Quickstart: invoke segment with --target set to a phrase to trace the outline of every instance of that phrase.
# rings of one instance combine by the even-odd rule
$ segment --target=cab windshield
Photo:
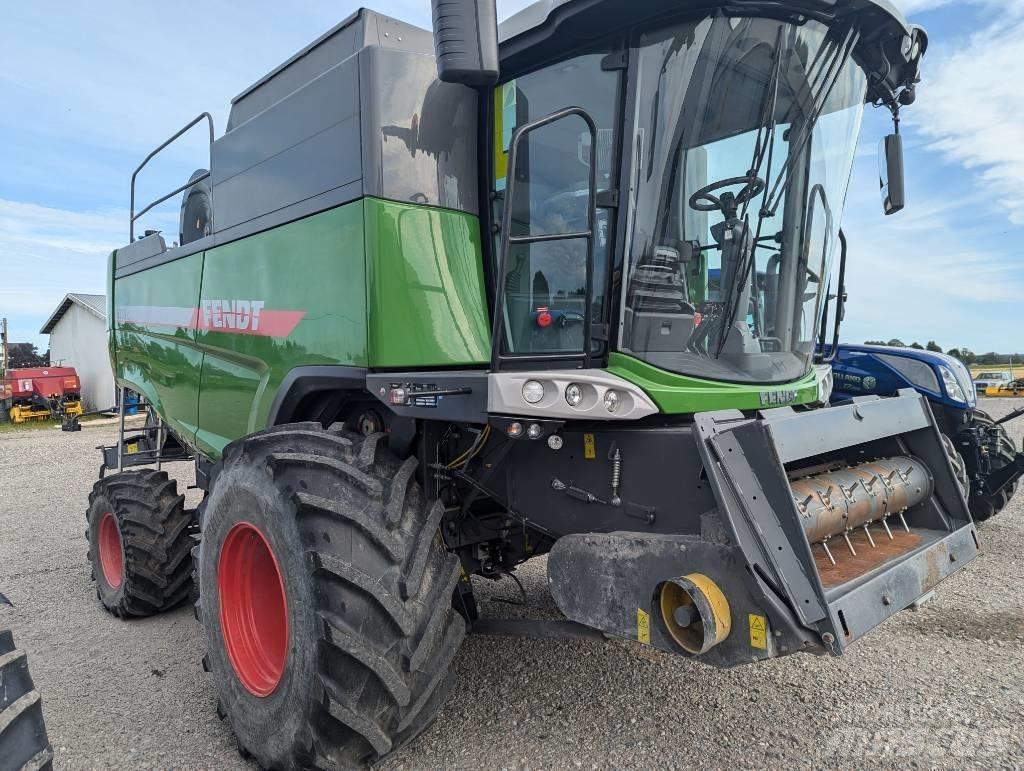
[[[715,15],[642,34],[633,74],[637,90],[627,246],[619,328],[619,349],[665,370],[707,378],[743,382],[785,382],[801,378],[810,368],[863,110],[867,78],[851,58],[851,40],[813,21],[799,26],[776,20]]]

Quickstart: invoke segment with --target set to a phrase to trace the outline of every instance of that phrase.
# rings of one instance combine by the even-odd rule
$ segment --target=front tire
[[[231,443],[226,449],[204,510],[197,564],[200,588],[199,612],[209,649],[203,666],[215,676],[221,714],[230,721],[241,750],[267,768],[349,768],[376,761],[411,740],[432,722],[454,683],[452,662],[466,631],[465,621],[452,610],[452,594],[460,575],[459,560],[444,549],[437,530],[444,510],[439,502],[427,502],[414,478],[417,460],[400,461],[386,450],[384,434],[362,438],[309,423],[276,427]]]

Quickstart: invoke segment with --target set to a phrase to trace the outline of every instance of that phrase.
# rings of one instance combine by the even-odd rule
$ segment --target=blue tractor
[[[940,430],[951,443],[962,460],[957,471],[966,493],[971,513],[976,521],[987,520],[1004,508],[1013,494],[1017,480],[1024,472],[1024,454],[1019,453],[1004,427],[1005,422],[1024,414],[1024,407],[999,420],[978,409],[975,391],[969,370],[956,358],[940,353],[916,349],[868,345],[839,344],[833,358],[831,346],[825,349],[826,358],[831,360],[834,384],[831,399],[832,404],[865,395],[894,396],[899,389],[912,388],[927,397]],[[954,467],[959,464],[954,456]]]

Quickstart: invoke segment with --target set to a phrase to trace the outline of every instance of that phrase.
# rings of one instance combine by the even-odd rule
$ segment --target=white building
[[[39,332],[50,335],[50,363],[54,366],[74,366],[81,381],[83,405],[86,411],[106,408],[115,404],[115,384],[109,358],[106,328],[106,295],[68,293]]]

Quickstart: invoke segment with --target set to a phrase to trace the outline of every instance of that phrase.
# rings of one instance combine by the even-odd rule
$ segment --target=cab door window
[[[503,319],[505,330],[503,352],[510,355],[538,353],[581,353],[585,348],[587,245],[585,238],[511,245],[506,265]],[[613,175],[618,139],[619,71],[602,69],[602,61],[609,51],[583,54],[507,82],[495,89],[495,221],[500,223],[508,178],[508,151],[514,129],[569,106],[583,107],[597,124],[597,190],[615,187]],[[556,235],[584,231],[588,226],[591,138],[584,120],[572,116],[531,132],[519,145],[512,209],[512,236]],[[613,223],[610,209],[598,209],[595,221],[593,295],[589,310],[595,323],[602,320]]]

